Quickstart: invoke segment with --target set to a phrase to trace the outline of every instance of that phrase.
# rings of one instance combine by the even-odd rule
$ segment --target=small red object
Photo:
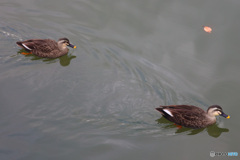
[[[204,31],[208,33],[211,33],[212,32],[212,28],[207,26],[203,26]]]

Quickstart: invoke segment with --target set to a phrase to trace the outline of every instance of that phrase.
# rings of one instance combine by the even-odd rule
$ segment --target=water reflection
[[[61,66],[68,66],[70,63],[72,59],[76,58],[76,56],[69,54],[67,54],[58,58],[42,58],[32,54],[28,54],[30,55],[24,55],[27,57],[31,57],[31,60],[35,61],[36,60],[42,60],[43,62],[47,62],[47,64],[54,63],[58,61],[59,58],[59,62]],[[21,49],[17,52],[20,54],[23,52],[27,52],[23,49]]]
[[[60,64],[63,66],[68,66],[70,63],[72,59],[76,58],[76,56],[72,55],[65,55],[59,58],[60,60]]]
[[[155,120],[159,123],[157,124],[165,124],[161,127],[164,129],[176,128],[176,132],[175,133],[177,134],[187,132],[189,133],[186,135],[195,135],[205,130],[208,132],[209,136],[215,137],[216,138],[220,136],[223,132],[229,132],[229,129],[225,128],[219,128],[217,125],[217,124],[212,125],[208,127],[199,129],[194,129],[182,127],[183,128],[177,128],[175,124],[174,126],[174,123],[169,121],[163,117],[160,117],[162,118]]]

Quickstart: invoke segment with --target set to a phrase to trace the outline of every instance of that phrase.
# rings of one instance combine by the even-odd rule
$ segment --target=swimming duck
[[[40,57],[51,58],[56,58],[64,55],[68,53],[69,49],[68,50],[67,46],[74,48],[76,48],[76,46],[72,45],[67,38],[60,38],[57,42],[53,40],[49,39],[32,39],[24,41],[20,41],[16,42],[18,46],[22,47],[24,49],[30,53],[25,53],[23,52],[24,55],[33,54]]]
[[[178,125],[190,128],[203,128],[213,124],[216,122],[216,116],[220,115],[226,118],[230,118],[230,116],[225,114],[220,106],[216,105],[213,105],[208,108],[207,112],[206,112],[202,109],[198,107],[189,105],[172,105],[168,106],[161,106],[157,108],[156,108],[163,116],[164,117],[170,121],[175,123]]]

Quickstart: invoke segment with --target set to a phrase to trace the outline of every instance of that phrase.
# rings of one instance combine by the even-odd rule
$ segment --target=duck
[[[219,105],[213,105],[208,108],[206,112],[202,109],[196,106],[190,105],[170,105],[168,106],[161,106],[155,109],[158,111],[162,114],[163,117],[172,122],[180,126],[184,126],[184,127],[196,129],[200,128],[204,128],[211,125],[216,123],[216,116],[221,116],[228,119],[230,118],[230,116],[224,113],[222,109]]]
[[[29,53],[22,52],[23,55],[33,54],[39,57],[46,58],[57,58],[67,54],[69,50],[67,47],[76,48],[76,46],[71,44],[68,38],[61,38],[56,42],[55,40],[47,39],[31,39],[23,41],[20,41],[16,42],[16,44],[27,51]]]

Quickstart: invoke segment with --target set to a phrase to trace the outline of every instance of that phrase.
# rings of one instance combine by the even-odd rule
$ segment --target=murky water
[[[210,151],[221,152],[236,152],[240,153],[239,144],[240,119],[237,113],[240,112],[238,101],[240,89],[240,49],[239,44],[240,40],[239,1],[221,1],[159,0],[140,1],[136,0],[127,1],[123,0],[100,1],[88,0],[44,0],[40,1],[20,0],[1,0],[0,5],[0,81],[1,85],[0,94],[0,160],[65,159],[103,160],[110,159],[130,159],[134,160],[145,159],[210,159]],[[185,128],[179,129],[164,118],[154,109],[160,105],[171,105],[173,104],[187,104],[196,105],[206,110],[209,105],[216,104],[221,105],[226,113],[230,115],[231,119],[218,118],[217,124],[204,129],[195,130]],[[51,60],[34,56],[25,56],[18,53],[20,48],[16,45],[16,41],[36,38],[48,38],[57,40],[62,37],[68,37],[71,43],[76,45],[78,49],[71,49],[68,55]],[[202,25],[212,26],[213,30],[211,35],[203,31]]]

